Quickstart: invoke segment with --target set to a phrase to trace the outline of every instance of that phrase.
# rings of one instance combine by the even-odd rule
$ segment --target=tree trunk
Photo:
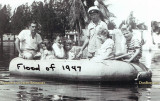
[[[81,44],[80,40],[80,36],[82,33],[81,29],[81,25],[79,21],[77,21],[76,28],[76,30],[78,30],[77,40],[78,42],[78,46],[82,45]]]

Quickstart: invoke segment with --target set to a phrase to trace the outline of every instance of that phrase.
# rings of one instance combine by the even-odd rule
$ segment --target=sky
[[[123,20],[127,19],[127,18],[129,15],[131,11],[135,12],[133,14],[139,22],[143,22],[148,25],[149,23],[150,25],[151,20],[159,20],[160,22],[160,12],[158,15],[157,11],[158,13],[160,9],[159,3],[160,5],[160,0],[107,0],[106,4],[112,4],[109,6],[109,10],[113,13],[114,13],[117,18],[115,18],[115,22],[118,24],[120,24],[120,21]]]
[[[5,5],[9,4],[12,8],[12,10],[13,10],[20,5],[28,3],[30,6],[33,2],[34,1],[44,1],[42,0],[0,0],[0,4],[4,5],[7,4]]]
[[[13,7],[14,8],[22,4],[29,3],[30,4],[34,1],[43,1],[41,0],[0,0],[0,3],[4,5],[5,4],[10,4],[12,8]]]
[[[159,3],[160,5],[160,0],[102,0],[107,4],[111,4],[108,9],[111,11],[109,12],[115,13],[113,14],[117,17],[114,20],[117,25],[119,25],[121,21],[127,19],[127,18],[131,11],[135,12],[134,13],[134,16],[141,22],[143,22],[147,24],[149,24],[151,20],[155,20],[160,21],[160,14],[159,12],[160,8]],[[13,10],[17,7],[22,4],[28,3],[29,5],[34,1],[45,1],[43,0],[0,0],[0,4],[5,5],[3,4],[8,4],[12,7],[12,11]]]

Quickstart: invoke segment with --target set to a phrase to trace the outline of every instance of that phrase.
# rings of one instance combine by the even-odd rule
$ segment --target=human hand
[[[122,61],[126,62],[130,63],[130,60],[127,59]]]
[[[82,54],[83,51],[80,51],[76,57],[79,58]]]
[[[25,59],[26,58],[22,52],[19,53],[22,58]]]

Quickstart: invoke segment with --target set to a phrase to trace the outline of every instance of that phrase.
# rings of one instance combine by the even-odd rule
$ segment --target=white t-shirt
[[[65,54],[63,46],[59,45],[56,43],[55,42],[52,46],[55,56],[59,58],[64,58]]]
[[[55,58],[54,55],[53,51],[44,50],[42,55],[41,56],[41,60],[43,60],[54,59]]]
[[[32,49],[37,50],[38,48],[38,43],[39,45],[42,41],[42,39],[40,35],[36,33],[35,37],[33,38],[32,39],[31,31],[29,30],[22,30],[17,37],[20,41],[20,49],[23,50]]]
[[[88,26],[88,30],[87,37],[89,38],[88,51],[90,53],[95,53],[93,52],[98,51],[96,50],[100,48],[102,44],[101,43],[97,37],[97,35],[101,29],[105,29],[108,30],[107,24],[105,22],[101,21],[99,21],[97,25],[95,23],[91,22],[90,23]]]
[[[94,58],[92,59],[101,60],[102,60],[108,57],[111,53],[107,53],[107,49],[111,48],[113,51],[114,45],[114,41],[112,39],[108,39],[101,45],[100,49],[98,49],[96,53]]]

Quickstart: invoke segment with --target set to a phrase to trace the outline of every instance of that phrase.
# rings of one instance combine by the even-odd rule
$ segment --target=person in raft
[[[92,58],[95,54],[96,50],[100,48],[102,44],[99,40],[97,36],[100,29],[103,28],[107,30],[108,30],[107,24],[101,20],[100,15],[101,12],[100,11],[98,7],[97,6],[93,6],[89,8],[88,11],[89,15],[91,19],[91,21],[88,26],[87,32],[86,35],[87,33],[87,38],[86,38],[84,43],[78,55],[76,56],[79,57],[82,55],[84,49],[88,46],[88,58]]]
[[[56,36],[56,38],[54,44],[53,43],[52,47],[54,54],[55,58],[60,59],[64,59],[65,58],[65,54],[64,47],[62,43],[62,37],[60,36]]]
[[[104,29],[101,29],[99,33],[98,32],[98,37],[100,41],[102,44],[100,48],[96,51],[95,56],[90,60],[104,60],[111,56],[112,54],[113,56],[114,42],[114,41],[110,38],[108,30]]]
[[[127,52],[129,55],[123,58],[126,59],[123,61],[130,62],[139,62],[140,57],[141,59],[142,53],[142,45],[140,40],[134,36],[134,34],[131,29],[128,29],[130,28],[126,26],[128,25],[123,25],[121,29],[122,32],[125,38],[126,38]]]
[[[79,59],[75,56],[79,53],[80,49],[80,46],[75,46],[74,42],[75,43],[74,41],[70,39],[66,39],[65,42],[64,47],[66,55],[66,59],[73,60]]]
[[[46,43],[42,53],[41,58],[41,60],[44,60],[55,59],[54,53],[52,48],[52,44],[53,43],[49,42],[47,44]]]
[[[15,42],[16,48],[17,49],[19,53],[19,57],[23,58],[24,59],[33,59],[35,57],[41,46],[42,39],[41,37],[37,32],[37,23],[34,21],[33,20],[30,24],[30,25],[29,29],[23,30],[21,31],[17,37]]]

